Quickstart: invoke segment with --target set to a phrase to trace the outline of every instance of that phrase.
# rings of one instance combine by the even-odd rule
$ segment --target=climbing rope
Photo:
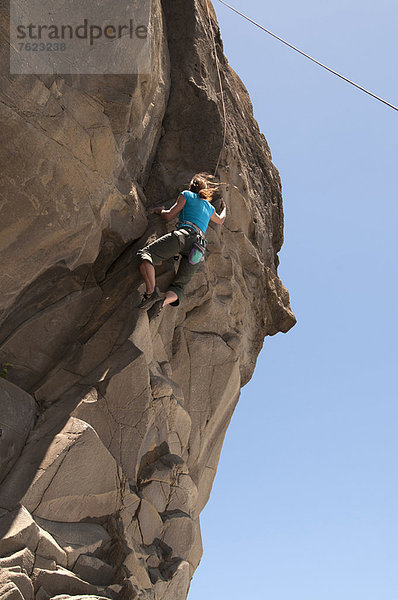
[[[254,25],[275,38],[302,55],[328,71],[335,75],[369,95],[393,109],[398,111],[398,107],[394,106],[394,105],[378,96],[344,76],[320,62],[283,39],[270,31],[246,15],[230,5],[223,0],[218,0],[224,5]]]
[[[220,163],[222,154],[224,149],[226,140],[227,122],[226,109],[222,81],[219,61],[216,44],[212,21],[211,19],[209,7],[209,0],[206,0],[207,13],[213,46],[215,57],[216,66],[218,78],[220,89],[221,99],[223,111],[224,127],[223,132],[223,140],[216,167],[214,172],[214,176],[216,176]]]

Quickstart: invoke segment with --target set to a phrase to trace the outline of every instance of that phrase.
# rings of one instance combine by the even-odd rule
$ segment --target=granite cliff
[[[277,275],[278,256],[283,240],[283,214],[280,179],[265,139],[258,128],[247,91],[226,60],[213,7],[208,18],[205,0],[152,0],[152,32],[153,68],[150,76],[9,75],[7,44],[2,43],[0,109],[1,120],[0,287],[0,362],[4,377],[0,378],[0,594],[9,600],[95,597],[152,600],[183,600],[202,553],[199,516],[209,497],[225,433],[243,385],[251,378],[265,336],[287,331],[295,324],[287,292]],[[209,226],[209,255],[188,287],[186,298],[178,308],[166,307],[161,317],[150,322],[146,314],[136,309],[142,287],[135,262],[135,251],[168,229],[162,219],[147,210],[155,204],[171,204],[196,171],[213,172],[222,149],[218,177],[229,212],[224,227]],[[210,28],[215,36],[227,114],[226,139],[223,146],[224,121]],[[163,289],[173,277],[175,265],[172,260],[158,269],[158,282]],[[8,37],[8,14],[1,8],[1,39]]]

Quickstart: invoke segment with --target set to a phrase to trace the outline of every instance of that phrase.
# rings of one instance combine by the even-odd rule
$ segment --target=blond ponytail
[[[190,191],[198,194],[201,198],[209,201],[210,203],[213,199],[213,195],[219,190],[218,186],[214,184],[209,182],[206,178],[206,174],[196,174],[192,179],[189,186]],[[213,190],[208,188],[209,184],[213,186]]]

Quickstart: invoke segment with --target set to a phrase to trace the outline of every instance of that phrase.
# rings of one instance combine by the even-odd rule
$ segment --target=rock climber
[[[204,256],[206,244],[205,233],[210,221],[222,225],[226,218],[226,206],[223,200],[220,215],[216,212],[215,208],[211,203],[214,193],[219,188],[211,189],[205,176],[197,173],[190,182],[189,189],[182,192],[175,203],[170,209],[166,210],[164,206],[154,208],[153,213],[161,215],[167,222],[173,220],[179,214],[179,221],[175,230],[161,237],[137,252],[137,256],[139,263],[139,269],[145,281],[146,290],[138,307],[144,309],[151,309],[151,318],[157,317],[166,305],[178,306],[184,294],[184,290],[194,274]],[[164,297],[161,296],[155,280],[155,270],[154,266],[179,254],[182,256],[174,281],[167,291]]]

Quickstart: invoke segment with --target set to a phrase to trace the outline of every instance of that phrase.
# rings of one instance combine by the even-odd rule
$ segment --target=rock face
[[[247,91],[226,61],[213,7],[204,0],[152,0],[152,34],[153,65],[152,74],[92,76],[9,75],[7,44],[3,44],[1,58],[1,161],[0,246],[2,265],[0,276],[0,365],[9,364],[6,380],[0,377],[0,594],[10,599],[89,598],[183,600],[202,554],[199,515],[208,500],[226,430],[244,384],[250,379],[265,336],[287,331],[295,324],[287,292],[277,275],[278,256],[283,240],[283,216],[280,179],[266,142],[255,121]],[[147,212],[152,204],[171,204],[195,172],[213,172],[221,156],[217,175],[229,213],[225,225],[208,227],[208,254],[189,286],[179,308],[167,307],[159,318],[149,322],[146,314],[136,309],[142,289],[134,253],[148,241],[168,231],[162,219]],[[223,113],[211,31],[215,37],[227,115],[225,143]],[[159,286],[165,288],[173,277],[175,265],[172,260],[157,269]],[[8,36],[8,15],[1,9],[2,40]]]
[[[24,446],[27,438],[33,426],[36,409],[34,398],[20,388],[2,378],[0,381],[0,426],[1,430],[0,441],[0,481],[3,480],[16,461]]]

